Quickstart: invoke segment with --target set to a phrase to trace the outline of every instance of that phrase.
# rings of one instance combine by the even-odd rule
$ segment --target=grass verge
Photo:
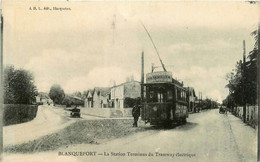
[[[120,138],[138,132],[146,130],[142,127],[134,128],[132,126],[133,120],[129,119],[108,119],[104,120],[81,120],[76,122],[60,131],[26,143],[10,146],[4,147],[4,152],[17,153],[29,153],[36,152],[49,151],[57,149],[60,147],[76,144],[97,144],[111,140],[116,138]]]

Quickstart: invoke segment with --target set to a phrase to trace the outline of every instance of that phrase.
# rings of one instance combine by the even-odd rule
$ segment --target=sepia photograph
[[[253,1],[227,2],[157,1],[47,1],[26,1],[4,0],[1,7],[1,56],[2,76],[1,99],[3,103],[2,116],[2,143],[3,151],[1,160],[5,162],[44,162],[49,161],[84,162],[119,162],[123,161],[150,162],[172,161],[183,162],[257,162],[258,126],[258,67],[257,62],[259,55],[259,3]]]

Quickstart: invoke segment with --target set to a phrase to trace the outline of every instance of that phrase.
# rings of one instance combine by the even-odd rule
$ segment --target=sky
[[[26,2],[21,3],[13,2],[3,2],[4,30],[4,65],[12,64],[17,68],[27,69],[34,74],[35,83],[39,91],[48,92],[52,84],[60,84],[66,93],[87,90],[91,88],[103,86],[112,86],[114,82],[118,84],[125,82],[128,76],[134,76],[135,80],[140,81],[141,75],[141,54],[144,50],[145,73],[151,72],[151,63],[160,66],[158,57],[149,38],[142,25],[145,25],[152,37],[167,70],[172,72],[173,77],[183,82],[185,86],[194,87],[197,96],[201,91],[204,98],[211,98],[220,102],[228,95],[228,89],[224,87],[227,83],[225,76],[235,68],[236,62],[242,58],[243,50],[243,40],[245,40],[247,53],[253,49],[254,40],[250,33],[256,29],[259,11],[257,6],[246,2],[40,2]],[[71,9],[62,11],[54,10],[30,10],[30,7],[59,7],[66,7]],[[157,72],[163,69],[157,67]]]

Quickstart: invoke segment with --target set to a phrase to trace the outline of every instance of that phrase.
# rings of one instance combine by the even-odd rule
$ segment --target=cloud
[[[180,44],[175,44],[168,47],[167,48],[171,51],[183,51],[181,50],[189,51],[194,49],[192,45],[188,43],[178,43]]]
[[[220,102],[226,97],[227,93],[227,89],[225,89],[225,85],[227,84],[225,78],[226,73],[225,72],[226,67],[221,67],[223,68],[217,67],[207,69],[197,66],[191,66],[190,68],[181,70],[181,71],[173,73],[173,74],[178,80],[183,81],[184,81],[185,86],[187,86],[194,87],[196,92],[197,96],[199,91],[203,93],[203,98],[207,97],[206,96],[219,101]]]
[[[69,92],[78,91],[82,91],[90,89],[88,88],[101,87],[109,87],[113,86],[113,81],[115,81],[116,85],[120,84],[126,81],[126,78],[132,75],[134,76],[135,80],[139,81],[139,77],[137,73],[125,70],[121,68],[117,67],[107,67],[103,68],[101,67],[97,67],[89,72],[86,76],[81,76],[72,78],[66,82],[65,86],[64,84],[64,89]]]
[[[236,61],[242,57],[242,42],[244,38],[252,47],[254,42],[248,42],[251,30],[256,23],[257,7],[243,2],[226,3],[190,2],[177,3],[171,2],[113,3],[102,3],[92,2],[84,4],[80,3],[71,5],[72,10],[68,12],[30,12],[27,4],[6,4],[3,13],[5,17],[4,36],[4,63],[26,68],[34,73],[37,86],[40,91],[48,91],[52,84],[57,83],[64,87],[65,91],[84,90],[97,86],[109,86],[110,80],[116,80],[117,84],[124,81],[127,76],[133,74],[137,80],[140,76],[140,56],[142,49],[145,54],[145,73],[150,72],[152,62],[157,66],[161,65],[149,38],[140,24],[140,20],[145,24],[153,38],[165,65],[174,65],[173,75],[183,80],[185,84],[194,87],[197,92],[202,91],[204,96],[213,96],[223,99],[227,93],[225,89],[225,74],[233,68]],[[18,5],[18,9],[13,7]]]
[[[56,83],[58,84],[65,85],[66,81],[70,79],[79,76],[84,75],[82,76],[87,75],[90,70],[94,67],[95,63],[99,58],[98,56],[94,57],[88,56],[90,57],[84,57],[84,55],[77,53],[70,53],[61,49],[52,49],[48,50],[45,50],[39,55],[30,59],[30,61],[23,67],[26,69],[32,71],[35,77],[35,81],[39,90],[46,91],[48,91],[51,85]]]

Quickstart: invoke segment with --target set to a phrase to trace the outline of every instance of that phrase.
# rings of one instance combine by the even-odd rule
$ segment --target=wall
[[[98,96],[96,91],[94,91],[93,98],[93,108],[101,108],[101,104],[100,97]]]
[[[112,108],[96,108],[92,109],[86,108],[81,108],[81,114],[83,114],[95,116],[107,118],[112,118],[123,117],[123,112],[119,110]]]
[[[38,109],[38,105],[27,105],[9,104],[4,104],[4,113],[3,122],[4,126],[10,125],[13,124],[17,124],[29,121],[35,118],[37,114]]]
[[[255,128],[257,126],[258,114],[258,106],[247,106],[246,111],[246,122],[251,126]],[[243,119],[243,107],[236,107],[238,108],[234,108],[234,114],[238,117],[242,119]]]
[[[125,108],[124,111],[124,116],[127,117],[132,117],[132,109],[134,108]]]

